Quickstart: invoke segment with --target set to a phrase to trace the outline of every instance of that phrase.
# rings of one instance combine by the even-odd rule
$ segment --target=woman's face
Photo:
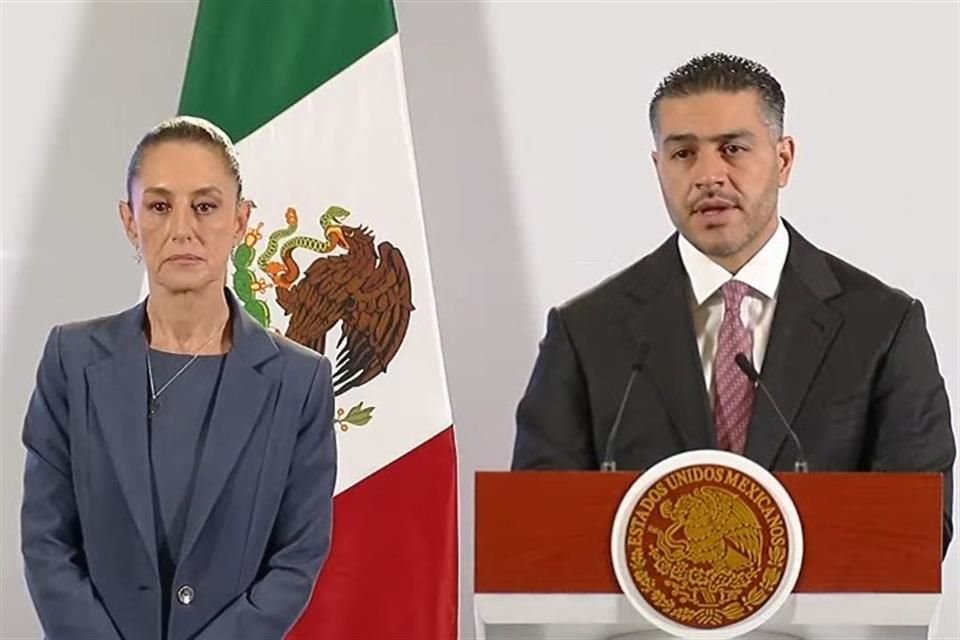
[[[131,182],[130,203],[120,203],[120,215],[129,239],[142,253],[152,291],[159,287],[175,294],[224,287],[228,262],[233,247],[242,239],[250,213],[250,203],[239,201],[237,184],[220,152],[210,145],[185,140],[158,143],[143,153],[139,173]]]

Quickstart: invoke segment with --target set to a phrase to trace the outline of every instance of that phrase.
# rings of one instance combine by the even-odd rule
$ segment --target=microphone
[[[768,400],[785,429],[791,437],[797,448],[798,454],[794,467],[795,472],[808,472],[809,470],[805,455],[800,441],[794,430],[786,419],[753,365],[744,353],[738,353],[735,357],[735,361],[739,368],[748,378],[754,384],[759,387]]]
[[[618,412],[606,442],[605,455],[600,470],[604,472],[617,471],[616,461],[613,458],[613,451],[615,440],[621,424],[626,405],[631,393],[635,381],[643,366],[645,360],[649,351],[649,343],[641,343],[635,359],[632,365],[630,374],[619,408]]]

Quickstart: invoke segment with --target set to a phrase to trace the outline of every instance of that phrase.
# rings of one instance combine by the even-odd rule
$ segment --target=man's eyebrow
[[[748,130],[744,129],[739,129],[706,138],[708,142],[721,143],[737,139],[742,139],[753,140],[756,136]],[[664,144],[677,144],[699,142],[702,138],[692,133],[677,133],[668,135],[664,140]]]

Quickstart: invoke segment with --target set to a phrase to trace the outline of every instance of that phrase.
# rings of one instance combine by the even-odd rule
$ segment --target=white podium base
[[[677,637],[663,632],[659,630],[654,631],[641,631],[613,636],[608,640],[677,640]],[[760,629],[749,633],[736,636],[736,640],[802,640],[797,636],[791,635],[764,630]]]
[[[479,594],[474,597],[477,640],[609,640],[623,636],[632,639],[673,638],[652,627],[630,604],[624,595],[613,594]],[[763,628],[742,638],[751,640],[776,636],[809,640],[926,640],[941,594],[863,594],[853,593],[831,594],[801,594],[792,594],[786,603]],[[657,635],[629,635],[640,633]]]

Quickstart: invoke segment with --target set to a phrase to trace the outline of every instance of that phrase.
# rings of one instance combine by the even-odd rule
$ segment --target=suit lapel
[[[157,557],[148,443],[147,414],[146,344],[142,332],[144,313],[142,304],[116,318],[93,336],[95,341],[108,352],[107,357],[86,368],[86,378],[96,418],[128,507],[153,566],[157,567]]]
[[[702,367],[696,343],[687,291],[687,277],[682,267],[675,234],[635,270],[638,275],[625,290],[627,305],[626,319],[632,333],[638,342],[650,344],[650,351],[643,369],[657,390],[674,426],[688,450],[712,448],[715,441]]]
[[[233,346],[226,359],[196,477],[181,548],[181,557],[186,557],[195,543],[255,427],[263,414],[266,402],[277,383],[274,379],[261,373],[257,367],[279,351],[270,337],[236,302],[228,292],[233,318]]]
[[[842,291],[823,255],[787,224],[791,237],[791,247],[779,286],[778,299],[769,341],[761,372],[761,377],[789,423],[793,421],[821,364],[841,325],[841,316],[824,302]],[[787,435],[769,401],[758,391],[744,455],[770,469]]]

